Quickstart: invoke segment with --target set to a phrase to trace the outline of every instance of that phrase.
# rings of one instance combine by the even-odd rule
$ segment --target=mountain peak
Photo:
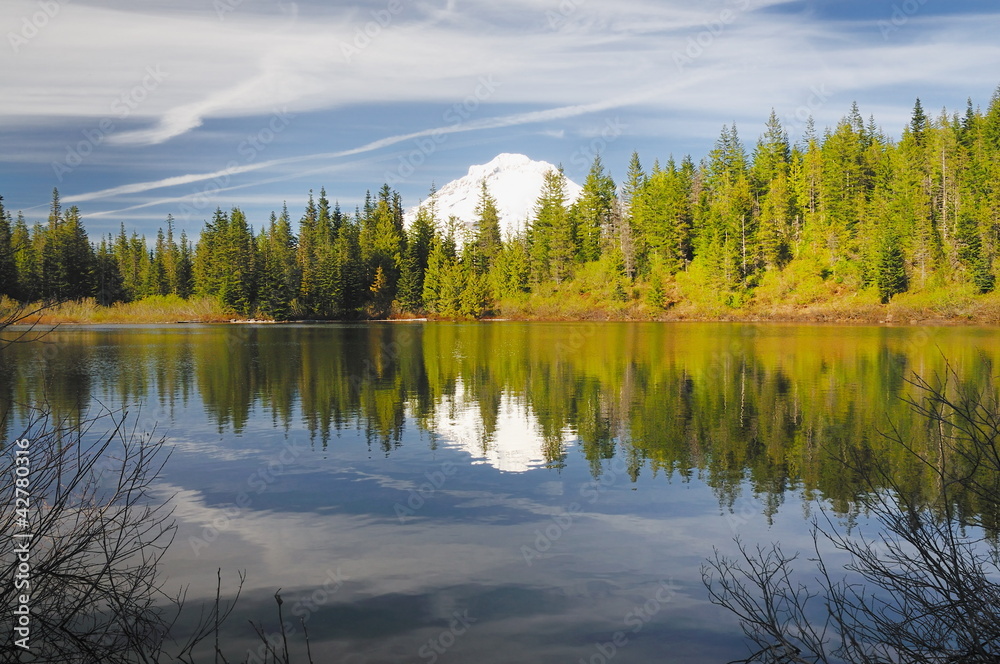
[[[487,188],[497,203],[502,233],[506,235],[520,232],[533,214],[535,205],[543,187],[545,175],[558,167],[544,161],[536,161],[523,154],[501,153],[485,164],[471,166],[466,175],[441,187],[433,197],[439,222],[443,222],[451,216],[457,217],[465,227],[472,229],[476,216],[475,210],[479,202],[482,182],[486,181]],[[580,186],[567,178],[566,182],[567,206],[576,201],[582,190]],[[414,219],[419,209],[431,203],[430,199],[412,208],[406,214],[407,224]]]

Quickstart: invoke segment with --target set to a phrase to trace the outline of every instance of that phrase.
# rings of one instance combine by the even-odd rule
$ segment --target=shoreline
[[[184,319],[166,320],[160,318],[117,320],[82,320],[77,317],[52,315],[34,316],[19,322],[13,327],[22,328],[34,326],[77,326],[82,327],[147,325],[313,325],[391,323],[646,323],[685,323],[813,325],[854,327],[859,326],[902,327],[1000,327],[1000,319],[993,316],[964,316],[946,317],[930,314],[917,317],[833,315],[821,312],[797,315],[778,315],[756,312],[736,312],[722,316],[670,315],[633,317],[608,315],[598,312],[584,316],[550,315],[507,315],[481,318],[409,317],[405,318],[335,319],[272,320],[259,318],[246,319],[215,316],[198,319]]]
[[[936,326],[1000,326],[1000,294],[974,295],[938,292],[895,298],[885,305],[866,298],[844,297],[809,303],[780,302],[752,303],[743,308],[730,308],[715,304],[681,300],[664,309],[654,309],[639,301],[587,307],[588,302],[530,300],[498,302],[489,315],[478,319],[395,312],[386,318],[362,318],[275,320],[259,315],[243,317],[221,310],[213,299],[173,300],[155,299],[105,307],[90,301],[67,302],[45,308],[36,303],[20,307],[20,313],[31,312],[19,322],[19,326],[84,325],[123,325],[223,324],[244,325],[309,324],[454,322],[625,322],[781,324],[906,327]],[[0,311],[0,320],[18,312],[19,307],[7,301]]]

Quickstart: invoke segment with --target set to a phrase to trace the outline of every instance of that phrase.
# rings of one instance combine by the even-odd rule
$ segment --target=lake
[[[641,323],[417,323],[65,327],[0,354],[0,412],[8,412],[3,440],[17,436],[27,403],[48,402],[56,415],[71,421],[98,405],[127,406],[138,428],[166,437],[171,454],[154,494],[172,503],[179,530],[164,568],[169,587],[189,586],[189,602],[214,599],[217,569],[222,568],[223,593],[235,590],[239,570],[248,572],[241,600],[223,635],[232,662],[258,649],[248,618],[273,631],[277,625],[274,594],[278,587],[296,629],[289,637],[296,661],[306,661],[299,619],[304,618],[316,662],[723,662],[747,655],[736,619],[707,601],[700,568],[715,547],[732,552],[734,536],[808,551],[810,518],[822,507],[846,524],[859,522],[850,501],[860,487],[843,462],[856,449],[888,459],[894,472],[920,486],[920,466],[878,434],[893,424],[918,447],[926,434],[903,400],[918,394],[906,379],[942,375],[946,361],[964,378],[992,392],[1000,335],[993,329]]]

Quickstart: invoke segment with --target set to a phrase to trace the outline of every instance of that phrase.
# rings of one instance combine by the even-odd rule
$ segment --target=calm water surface
[[[730,552],[733,536],[807,550],[810,517],[820,504],[848,520],[856,484],[840,460],[856,448],[893,458],[893,469],[919,483],[919,470],[876,433],[893,421],[918,445],[923,433],[900,399],[914,393],[904,378],[943,372],[945,357],[962,376],[990,390],[1000,344],[997,330],[976,328],[887,328],[689,324],[401,324],[62,328],[37,342],[14,346],[0,355],[0,411],[9,413],[4,439],[17,435],[25,404],[47,400],[60,417],[76,418],[96,404],[127,405],[139,427],[166,436],[172,455],[155,491],[174,505],[179,529],[165,572],[172,586],[188,585],[192,602],[214,597],[216,570],[222,567],[224,588],[234,589],[239,569],[248,575],[237,613],[225,630],[233,660],[256,648],[246,619],[277,627],[273,594],[280,586],[286,615],[294,618],[293,650],[304,660],[299,618],[305,618],[316,661],[383,662],[720,662],[746,655],[735,620],[707,602],[699,567],[715,546]]]

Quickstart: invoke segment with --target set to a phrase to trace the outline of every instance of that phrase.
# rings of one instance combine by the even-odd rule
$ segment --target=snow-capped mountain
[[[436,206],[436,217],[441,224],[451,216],[455,216],[471,229],[476,217],[475,211],[480,199],[481,183],[485,179],[489,192],[496,201],[500,219],[501,231],[504,236],[523,230],[526,222],[533,214],[535,205],[543,187],[545,175],[556,167],[544,161],[535,161],[524,155],[505,153],[499,155],[486,164],[469,167],[468,174],[441,187],[433,198]],[[573,204],[580,195],[582,188],[576,183],[566,178],[567,205]],[[406,212],[406,224],[412,222],[420,207],[430,204],[429,199]]]

